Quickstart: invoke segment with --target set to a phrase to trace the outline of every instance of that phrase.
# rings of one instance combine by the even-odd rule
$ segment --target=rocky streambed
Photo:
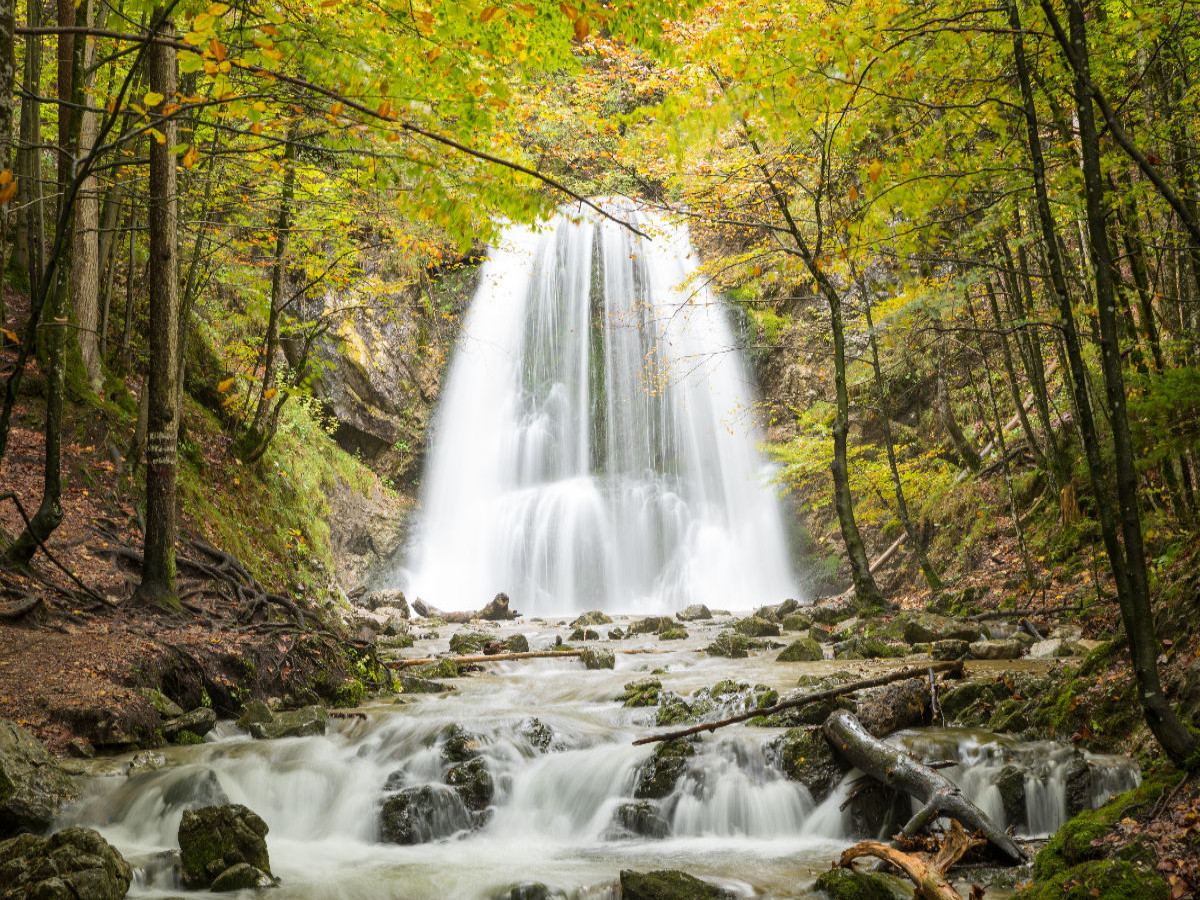
[[[693,620],[606,618],[457,625],[391,622],[378,638],[383,652],[394,657],[430,657],[492,649],[541,651],[565,642],[589,656],[490,662],[473,673],[448,660],[402,671],[403,694],[369,702],[351,715],[327,716],[318,709],[285,712],[250,703],[239,723],[221,720],[200,743],[76,764],[75,796],[51,825],[95,828],[131,866],[130,896],[163,897],[204,889],[224,872],[191,878],[177,856],[185,814],[194,828],[197,808],[244,806],[264,827],[269,859],[254,857],[225,882],[246,889],[274,881],[273,896],[301,898],[694,897],[709,889],[684,880],[649,883],[636,874],[674,868],[738,897],[802,898],[823,896],[813,884],[843,849],[858,838],[887,836],[913,813],[911,801],[861,779],[836,759],[816,727],[836,707],[854,708],[864,723],[919,758],[935,763],[996,821],[1027,840],[1047,836],[1073,814],[1137,785],[1138,768],[1128,759],[1049,739],[1070,727],[1071,670],[1055,654],[1088,651],[1067,633],[1038,646],[1039,660],[1002,625],[994,633],[942,634],[946,619],[923,615],[876,623],[815,622],[807,610],[765,610],[753,616]],[[696,739],[633,747],[632,740],[654,732],[769,706],[789,696],[927,661],[943,641],[964,641],[970,654],[1002,656],[966,662],[966,679],[938,685],[936,709],[927,681],[910,681],[748,721]],[[1004,897],[1030,870],[966,870],[968,879],[988,883],[988,896]]]

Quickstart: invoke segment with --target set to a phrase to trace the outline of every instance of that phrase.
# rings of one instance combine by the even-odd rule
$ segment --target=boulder
[[[174,771],[163,780],[167,781],[162,790],[162,801],[167,810],[193,809],[228,804],[229,798],[221,786],[216,774],[212,769],[205,768],[183,767]]]
[[[171,743],[196,743],[216,725],[216,712],[210,708],[204,707],[199,707],[187,713],[165,722],[161,729],[164,737]]]
[[[676,630],[677,626],[672,618],[665,616],[654,616],[639,620],[630,624],[627,630],[629,635],[652,634],[659,634]]]
[[[718,635],[712,644],[705,648],[708,655],[732,658],[746,658],[750,649],[760,649],[764,646],[761,642],[732,631],[725,631]]]
[[[646,678],[633,681],[625,684],[623,693],[616,698],[627,707],[643,707],[657,705],[659,701],[659,693],[662,687],[661,680],[654,678]]]
[[[494,794],[494,782],[483,758],[478,756],[448,770],[444,778],[446,785],[456,790],[467,809],[478,812],[488,808]]]
[[[503,621],[517,618],[520,614],[510,608],[510,599],[507,594],[501,592],[496,595],[490,603],[479,612],[479,618],[491,621]]]
[[[854,611],[852,607],[846,604],[840,605],[822,605],[814,604],[806,609],[807,614],[817,623],[829,626],[834,625],[854,616]]]
[[[682,739],[674,739],[658,743],[653,753],[639,769],[636,777],[634,797],[638,799],[661,799],[672,793],[679,779],[688,769],[688,759],[694,756],[696,752],[692,744]]]
[[[504,651],[508,653],[520,653],[529,652],[530,646],[527,637],[522,634],[515,634],[504,641]]]
[[[824,655],[820,644],[810,638],[803,638],[794,642],[781,652],[776,660],[782,662],[794,662],[817,661],[824,659]]]
[[[590,628],[576,627],[567,638],[571,641],[595,641],[600,639],[599,633],[593,629]]]
[[[930,714],[931,700],[928,683],[916,678],[890,684],[873,690],[859,703],[857,715],[864,728],[873,736],[882,738],[896,731],[926,723]]]
[[[616,810],[613,824],[626,833],[638,836],[658,839],[666,837],[669,832],[669,824],[661,814],[657,803],[649,800],[624,802]]]
[[[491,896],[491,900],[567,900],[567,894],[561,890],[550,887],[541,882],[522,882],[508,886]]]
[[[522,722],[517,731],[525,741],[535,752],[542,753],[548,752],[553,742],[554,736],[553,729],[534,716]]]
[[[1012,695],[1012,689],[1005,680],[971,680],[961,684],[944,692],[939,698],[939,704],[948,724],[959,725],[980,724],[988,719],[996,703]]]
[[[274,714],[265,702],[255,699],[244,705],[243,710],[236,722],[237,726],[244,730],[249,730],[251,723],[265,724],[272,721]]]
[[[813,624],[809,629],[809,637],[819,643],[826,643],[832,641],[832,633],[829,628],[818,624]]]
[[[226,870],[243,863],[269,876],[270,866],[265,838],[269,828],[259,816],[244,806],[237,804],[227,804],[184,811],[178,833],[184,885],[198,889],[209,888]]]
[[[1025,783],[1025,769],[1010,762],[1004,766],[996,776],[995,784],[999,792],[1005,816],[1005,826],[1009,828],[1026,826],[1027,820],[1027,801]]]
[[[688,631],[681,626],[678,626],[661,632],[658,634],[660,641],[675,640],[685,640],[689,635]]]
[[[930,648],[930,655],[934,660],[943,661],[952,661],[962,658],[968,653],[969,645],[967,641],[952,639],[933,641]]]
[[[677,870],[663,870],[640,873],[624,869],[620,873],[621,900],[733,900],[734,896],[731,892]]]
[[[973,642],[969,646],[969,654],[972,659],[981,660],[1008,660],[1020,658],[1023,654],[1024,650],[1022,643],[1012,640],[982,640]]]
[[[376,611],[382,608],[388,608],[404,619],[412,617],[409,604],[403,592],[396,589],[381,589],[372,591],[364,595],[361,601],[361,606],[371,611]]]
[[[133,689],[135,693],[144,699],[165,719],[169,719],[183,715],[184,710],[171,700],[158,689],[147,687],[139,687]]]
[[[132,880],[132,869],[117,850],[98,833],[90,829],[71,827],[47,837],[25,834],[0,842],[0,896],[6,900],[120,900],[126,895]]]
[[[463,763],[480,755],[481,740],[478,736],[467,731],[458,724],[451,724],[443,728],[438,738],[441,745],[440,754],[444,763],[451,765]]]
[[[824,893],[831,900],[896,900],[897,895],[888,879],[876,873],[862,872],[847,868],[835,867],[823,873],[813,885],[813,889]]]
[[[693,604],[676,613],[676,617],[681,621],[687,622],[713,619],[713,615],[707,606],[703,604]]]
[[[449,640],[449,648],[451,652],[460,655],[479,655],[483,653],[485,645],[492,641],[492,635],[480,632],[461,632],[451,636]]]
[[[757,615],[738,620],[734,625],[734,630],[741,635],[752,638],[756,638],[772,636],[779,636],[781,632],[779,624]]]
[[[1064,773],[1066,812],[1067,817],[1071,818],[1093,808],[1092,800],[1094,783],[1094,771],[1082,754],[1076,753],[1069,762]]]
[[[765,750],[767,759],[780,769],[787,779],[803,784],[808,790],[814,801],[819,804],[829,796],[850,767],[834,754],[819,727],[789,730],[766,745]]]
[[[594,626],[611,624],[613,621],[610,617],[601,611],[596,610],[583,613],[570,623],[573,628],[584,628],[590,626]]]
[[[49,753],[34,737],[18,725],[6,720],[0,720],[0,837],[6,837],[24,831],[41,831],[47,828],[61,806],[75,795],[75,784]]]
[[[384,841],[397,844],[408,845],[443,839],[472,826],[471,816],[458,792],[450,788],[437,785],[425,785],[403,789],[385,800],[381,810],[381,834]]]
[[[812,618],[804,613],[791,613],[781,619],[781,627],[783,631],[794,632],[800,632],[811,628],[814,624]]]
[[[249,723],[248,730],[252,737],[259,739],[273,739],[325,735],[329,715],[322,706],[307,706],[299,709],[274,713],[268,722],[254,721]]]
[[[581,653],[581,659],[588,670],[601,669],[613,669],[615,665],[615,656],[613,652],[609,650],[593,648],[588,647]]]
[[[926,613],[909,613],[901,616],[904,640],[910,644],[927,643],[950,639],[956,640],[977,641],[982,638],[982,630],[978,625],[961,622],[953,618]]]
[[[427,694],[442,693],[455,690],[454,687],[434,680],[408,674],[399,674],[398,679],[399,692],[406,694]]]
[[[275,885],[275,881],[271,875],[246,863],[237,863],[224,871],[212,881],[209,890],[216,893],[271,887]]]

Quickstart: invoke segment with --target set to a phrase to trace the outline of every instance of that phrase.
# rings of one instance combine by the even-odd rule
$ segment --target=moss
[[[436,662],[415,668],[412,672],[415,676],[425,679],[442,679],[459,677],[461,673],[458,663],[454,660],[449,658],[445,658]]]
[[[1167,900],[1169,893],[1168,885],[1161,877],[1147,867],[1120,859],[1090,861],[1064,870],[1045,880],[1040,879],[1014,896],[1014,900],[1091,900],[1098,897],[1107,900]]]
[[[659,698],[659,693],[662,687],[661,681],[655,678],[648,678],[629,682],[624,687],[624,692],[616,698],[627,707],[641,707],[657,705]]]
[[[838,867],[831,869],[820,876],[812,887],[816,890],[822,891],[832,900],[896,900],[897,896],[890,881],[882,875]]]
[[[638,799],[661,799],[672,793],[678,780],[686,771],[689,758],[696,754],[695,746],[682,738],[659,743],[654,752],[639,770],[634,795]]]
[[[819,661],[824,658],[821,646],[811,638],[803,638],[794,642],[779,654],[776,661],[787,662]]]
[[[173,742],[178,745],[194,745],[204,743],[204,738],[188,730],[180,730],[174,737]]]
[[[334,707],[343,708],[357,707],[367,696],[367,687],[362,681],[355,679],[348,679],[337,684],[332,690],[331,703]]]

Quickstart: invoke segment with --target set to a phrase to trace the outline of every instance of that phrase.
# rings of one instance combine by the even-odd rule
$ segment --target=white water
[[[489,255],[449,372],[434,429],[422,494],[423,513],[395,585],[443,609],[479,609],[499,591],[509,593],[515,608],[528,615],[562,614],[596,608],[646,613],[679,609],[690,603],[747,608],[796,596],[779,502],[768,482],[769,470],[757,451],[760,434],[753,420],[753,393],[723,309],[706,287],[688,281],[697,268],[686,230],[654,215],[623,208],[620,212],[653,238],[647,241],[611,222],[560,214],[541,230],[513,226]]]

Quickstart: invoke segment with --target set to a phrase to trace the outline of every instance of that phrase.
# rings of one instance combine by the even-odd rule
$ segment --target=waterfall
[[[780,506],[757,446],[762,437],[754,421],[753,391],[721,304],[694,276],[697,264],[685,229],[659,216],[627,208],[621,210],[648,238],[604,219],[561,213],[541,227],[510,227],[490,253],[449,371],[435,424],[422,490],[422,511],[395,584],[443,609],[479,608],[501,590],[526,614],[562,614],[588,609],[668,613],[691,603],[746,608],[796,595]]]

